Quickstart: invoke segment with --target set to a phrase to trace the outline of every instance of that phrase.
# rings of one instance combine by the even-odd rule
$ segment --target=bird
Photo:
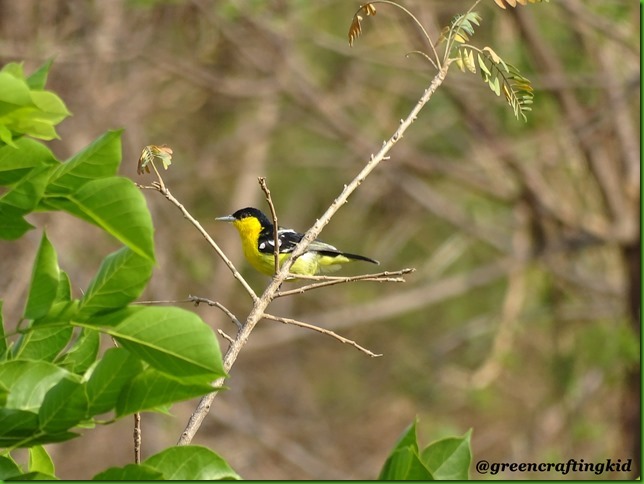
[[[238,210],[230,215],[218,217],[214,220],[232,223],[238,231],[245,257],[252,267],[261,273],[272,276],[275,272],[274,245],[274,225],[264,213],[255,208],[248,207]],[[309,276],[333,272],[339,269],[341,265],[354,261],[364,261],[378,265],[379,261],[360,255],[344,252],[331,245],[315,239],[302,255],[298,257],[290,269],[290,274]],[[279,260],[281,264],[293,251],[304,235],[291,229],[278,227]],[[288,277],[292,279],[297,277]]]

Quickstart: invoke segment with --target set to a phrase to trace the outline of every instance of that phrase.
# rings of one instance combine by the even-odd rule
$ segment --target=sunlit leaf
[[[161,472],[166,480],[219,480],[242,479],[239,475],[233,470],[223,458],[209,449],[204,447],[191,445],[171,447],[146,459],[142,464]]]
[[[40,244],[33,267],[31,280],[27,302],[24,314],[24,319],[36,319],[45,316],[48,312],[56,297],[59,280],[59,270],[56,251],[44,232],[43,233]]]

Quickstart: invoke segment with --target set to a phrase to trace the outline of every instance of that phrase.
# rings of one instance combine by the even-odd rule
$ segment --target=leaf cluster
[[[439,440],[420,450],[417,438],[417,423],[415,420],[403,433],[394,447],[383,467],[378,478],[380,480],[469,480],[469,468],[471,461],[471,429],[462,437],[451,437]]]
[[[0,184],[6,189],[0,199],[0,239],[15,240],[34,228],[25,218],[35,211],[65,212],[96,226],[120,242],[122,247],[105,257],[81,297],[74,297],[70,278],[59,265],[56,249],[44,231],[36,253],[23,315],[10,333],[0,313],[0,447],[5,449],[0,456],[0,479],[54,474],[41,444],[61,442],[77,436],[77,429],[86,428],[107,422],[140,411],[165,411],[175,402],[213,392],[212,381],[225,375],[219,347],[213,331],[194,313],[175,307],[146,307],[133,304],[148,283],[155,262],[152,221],[143,196],[131,181],[116,175],[121,159],[121,131],[108,131],[68,160],[59,161],[47,147],[33,137],[46,139],[55,135],[55,126],[68,112],[57,95],[43,91],[49,63],[29,77],[24,77],[20,66],[12,63],[0,71]],[[171,478],[160,463],[187,459],[175,449],[164,456],[148,459],[145,478]],[[24,471],[12,460],[11,449],[30,447],[32,461]],[[101,354],[101,336],[109,337],[117,345]],[[202,460],[216,464],[218,456],[206,454],[205,450],[194,451]],[[187,474],[181,478],[212,478],[213,473]],[[133,476],[130,469],[122,475]]]
[[[506,62],[495,52],[489,47],[479,48],[469,43],[471,38],[475,33],[475,28],[480,25],[481,16],[473,10],[480,0],[476,2],[470,10],[463,14],[458,14],[453,17],[448,25],[443,28],[435,45],[418,19],[409,11],[397,3],[389,0],[377,0],[361,6],[354,16],[348,34],[350,46],[362,31],[362,14],[373,17],[376,13],[374,3],[385,3],[399,8],[412,18],[422,31],[427,42],[431,48],[431,52],[416,51],[412,53],[420,54],[438,69],[443,63],[455,61],[461,70],[476,73],[478,65],[483,80],[498,97],[503,93],[516,118],[527,121],[526,113],[530,111],[533,100],[533,89],[530,80],[522,75],[516,67]],[[515,7],[518,0],[506,0],[509,5]],[[443,55],[439,56],[436,46],[443,46]],[[500,7],[505,8],[503,0],[495,0]],[[519,3],[525,5],[528,0],[520,0]],[[533,4],[540,0],[529,0]]]
[[[489,47],[478,49],[463,46],[457,50],[456,64],[464,71],[476,73],[478,67],[483,80],[496,95],[500,96],[502,91],[506,100],[512,109],[516,118],[528,121],[525,113],[530,111],[534,95],[531,83],[527,78],[523,76],[515,66],[507,63]]]

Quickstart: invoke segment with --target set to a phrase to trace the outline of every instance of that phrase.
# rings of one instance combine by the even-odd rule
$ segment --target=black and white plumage
[[[217,218],[219,220],[232,222],[238,230],[241,238],[245,256],[258,271],[271,275],[274,271],[274,226],[265,214],[257,209],[248,207],[237,211],[229,216]],[[291,273],[295,274],[310,275],[335,271],[343,264],[358,260],[378,264],[376,260],[363,256],[344,252],[329,244],[315,239],[308,247],[305,253],[298,257],[291,268]],[[278,227],[278,239],[280,262],[288,256],[305,235],[291,229]]]

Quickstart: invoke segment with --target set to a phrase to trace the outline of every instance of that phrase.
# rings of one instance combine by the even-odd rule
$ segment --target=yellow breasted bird
[[[230,222],[237,228],[241,239],[244,254],[249,263],[258,271],[268,275],[274,275],[274,226],[267,216],[258,209],[249,207],[238,210],[231,215],[216,218],[216,220]],[[378,264],[376,260],[363,256],[340,251],[333,246],[315,239],[307,249],[293,264],[290,269],[290,274],[313,275],[335,271],[343,264],[358,260]],[[281,264],[290,254],[301,240],[304,235],[291,229],[278,227],[279,260]]]

